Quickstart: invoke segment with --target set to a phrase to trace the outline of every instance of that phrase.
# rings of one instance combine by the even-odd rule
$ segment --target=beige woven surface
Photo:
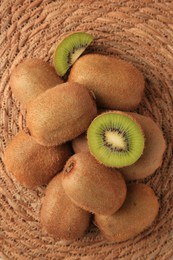
[[[1,19],[0,54],[0,72],[1,76],[0,97],[0,219],[0,258],[5,259],[76,259],[90,260],[127,259],[169,259],[173,254],[173,160],[172,156],[173,142],[173,13],[173,1],[155,1],[149,0],[137,1],[89,0],[84,1],[44,0],[2,0],[0,13]],[[40,230],[39,213],[42,198],[44,194],[44,188],[42,187],[32,190],[25,189],[17,183],[10,173],[6,172],[3,162],[3,153],[7,144],[20,128],[25,128],[25,111],[13,97],[9,85],[9,79],[12,69],[26,57],[38,57],[50,62],[55,44],[62,34],[68,32],[77,30],[84,31],[94,34],[95,40],[88,52],[95,51],[119,57],[132,62],[144,73],[146,80],[146,88],[145,95],[138,111],[153,118],[163,130],[167,143],[167,149],[162,167],[151,177],[144,181],[151,185],[159,197],[161,206],[158,217],[153,226],[134,239],[120,244],[107,242],[95,227],[91,227],[88,234],[82,239],[72,242],[56,241]]]

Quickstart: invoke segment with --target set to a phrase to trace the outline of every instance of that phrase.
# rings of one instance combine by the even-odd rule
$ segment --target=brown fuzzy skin
[[[89,91],[84,87],[77,83],[64,83],[46,91],[29,104],[27,108],[27,115],[26,120],[27,126],[31,134],[36,140],[40,144],[47,146],[59,145],[73,139],[84,132],[85,132],[93,118],[96,116],[97,112],[96,105]]]
[[[44,61],[34,58],[30,58],[25,60],[16,67],[12,72],[10,79],[10,85],[13,93],[16,98],[21,102],[24,107],[26,107],[28,103],[34,99],[39,95],[48,89],[53,87],[59,84],[63,83],[63,81],[56,73],[53,67],[48,63]]]
[[[137,162],[132,165],[127,167],[121,168],[121,172],[124,176],[126,180],[136,180],[145,178],[149,176],[155,172],[161,165],[162,164],[163,156],[164,153],[166,148],[166,144],[161,130],[157,125],[151,118],[137,114],[138,113],[127,113],[131,116],[140,124],[144,132],[145,140],[145,147],[142,155]]]
[[[66,193],[73,202],[78,206],[90,212],[100,214],[105,214],[109,215],[112,214],[119,209],[122,205],[125,199],[126,195],[126,185],[122,176],[119,172],[108,168],[98,163],[90,153],[77,153],[70,158],[67,162],[64,168],[63,173],[62,185]]]
[[[76,61],[71,70],[68,80],[70,82],[77,82],[82,84],[95,93],[96,97],[97,105],[103,108],[116,109],[125,110],[126,111],[135,109],[139,104],[142,98],[144,90],[144,78],[141,72],[135,67],[131,64],[125,61],[111,57],[103,55],[97,54],[89,54],[83,56]]]
[[[25,131],[20,131],[13,139],[9,144],[6,149],[4,155],[4,160],[7,170],[13,174],[16,178],[18,182],[19,182],[24,186],[28,188],[33,188],[48,183],[57,172],[61,171],[65,163],[71,154],[71,149],[69,145],[70,144],[66,144],[55,147],[50,147],[50,148],[42,146],[35,142],[35,140],[24,132]]]
[[[84,152],[89,152],[89,146],[88,148],[86,133],[83,134],[79,136],[73,140],[72,141],[72,147],[75,153]]]
[[[158,200],[153,191],[150,187],[144,184],[132,184],[127,186],[127,196],[125,201],[123,205],[116,213],[111,216],[95,215],[95,223],[105,236],[109,240],[115,242],[120,242],[125,241],[134,237],[146,229],[151,226],[157,215],[158,214],[159,206]]]
[[[90,214],[82,209],[73,204],[70,199],[66,195],[62,186],[61,180],[62,174],[60,173],[51,180],[47,187],[46,192],[41,209],[41,218],[40,216],[42,226],[49,234],[56,238],[63,239],[71,240],[72,239],[76,239],[84,236],[89,226],[90,220]]]

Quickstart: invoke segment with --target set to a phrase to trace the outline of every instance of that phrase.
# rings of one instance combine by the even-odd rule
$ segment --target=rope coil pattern
[[[0,10],[1,21],[0,52],[0,75],[1,79],[0,92],[0,258],[5,259],[52,259],[94,260],[125,259],[169,259],[173,254],[173,167],[173,160],[172,156],[173,142],[172,138],[173,134],[173,76],[172,72],[173,62],[173,1],[135,0],[131,1],[91,0],[86,1],[19,0],[2,0]],[[30,190],[24,188],[17,183],[11,174],[6,171],[3,161],[4,150],[10,140],[21,129],[25,128],[25,110],[13,96],[9,84],[10,72],[26,57],[36,57],[51,62],[54,48],[57,41],[62,38],[64,34],[72,31],[85,31],[92,34],[95,39],[94,43],[89,47],[88,52],[96,52],[108,55],[117,56],[131,62],[144,73],[146,81],[145,95],[138,111],[142,114],[150,116],[162,128],[167,144],[167,148],[162,166],[155,174],[143,181],[151,186],[159,197],[161,207],[157,218],[153,226],[132,240],[117,244],[106,241],[96,228],[92,226],[85,238],[75,241],[56,241],[41,230],[39,219],[39,214],[41,203],[41,199],[44,195],[45,186]]]

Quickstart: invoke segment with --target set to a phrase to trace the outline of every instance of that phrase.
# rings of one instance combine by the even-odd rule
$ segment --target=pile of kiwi
[[[152,188],[139,181],[151,175],[161,166],[166,146],[162,131],[152,119],[134,112],[143,98],[145,81],[142,73],[132,64],[120,59],[95,53],[84,54],[85,49],[93,42],[93,36],[84,32],[75,32],[65,36],[57,45],[53,57],[53,66],[41,60],[33,58],[26,59],[13,70],[10,79],[10,86],[14,95],[26,109],[26,129],[19,132],[7,146],[4,156],[4,160],[7,170],[14,175],[17,181],[26,188],[34,188],[41,185],[47,185],[45,196],[43,200],[40,215],[40,221],[43,229],[48,234],[58,239],[77,239],[85,235],[91,222],[96,225],[109,241],[119,242],[131,239],[152,225],[157,216],[159,208],[159,202]]]

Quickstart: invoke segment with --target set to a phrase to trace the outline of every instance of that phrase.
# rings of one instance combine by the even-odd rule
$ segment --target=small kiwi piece
[[[89,152],[89,148],[87,142],[87,138],[86,133],[83,133],[83,134],[79,136],[72,140],[72,146],[73,150],[75,153],[82,152]]]
[[[144,89],[144,78],[142,73],[134,66],[130,63],[116,58],[104,55],[96,54],[88,54],[82,56],[76,61],[71,70],[68,79],[69,82],[77,82],[82,84],[86,87],[91,90],[95,93],[97,105],[102,108],[121,110],[125,111],[134,110],[138,106],[141,101],[143,95]]]
[[[47,147],[39,145],[32,137],[27,134],[22,130],[14,137],[5,150],[4,156],[4,160],[6,168],[9,172],[11,172],[22,185],[28,188],[33,188],[48,183],[51,179],[57,172],[61,171],[65,163],[71,154],[71,148],[69,144],[65,144],[55,147]]]
[[[97,162],[93,156],[88,152],[82,152],[74,155],[68,160],[63,170],[62,184],[66,194],[76,205],[92,213],[105,214],[112,214],[119,209],[122,205],[125,199],[126,195],[126,185],[124,180],[121,174],[117,171],[106,167]]]
[[[19,64],[12,72],[10,78],[10,84],[12,91],[14,95],[21,103],[24,107],[26,107],[28,103],[39,95],[43,92],[49,88],[51,88],[59,84],[63,83],[63,81],[57,74],[54,68],[48,63],[42,60],[34,58],[28,58]]]
[[[42,229],[55,238],[59,239],[63,239],[70,240],[77,239],[84,236],[89,226],[90,220],[90,214],[82,209],[78,207],[73,203],[71,201],[65,193],[63,188],[61,178],[62,180],[62,172],[53,178],[48,185],[46,189],[46,193],[42,203],[40,215],[40,219],[42,227]]]
[[[64,76],[68,70],[79,57],[85,50],[90,44],[93,40],[93,36],[85,32],[76,32],[65,35],[64,39],[59,43],[55,50],[53,62],[55,68],[59,76]]]
[[[152,225],[158,213],[159,207],[159,203],[157,198],[152,189],[148,186],[144,184],[131,184],[127,186],[127,196],[125,201],[123,205],[117,212],[110,216],[100,215],[96,214],[94,220],[97,227],[98,227],[108,240],[115,242],[122,242],[133,238],[148,228]]]
[[[53,88],[48,90],[39,96],[28,105],[27,109],[27,113],[26,120],[27,126],[31,134],[36,140],[39,143],[46,146],[50,146],[59,145],[73,139],[79,135],[86,131],[90,123],[97,113],[96,105],[91,93],[84,87],[77,83],[64,83]]]
[[[94,119],[90,125],[87,131],[87,136],[89,149],[92,155],[101,163],[109,167],[113,167],[120,168],[135,163],[139,159],[143,152],[144,146],[144,135],[141,127],[134,118],[130,116],[126,113],[119,111],[113,111],[101,114]]]
[[[135,113],[129,113],[131,112],[127,113],[134,118],[141,126],[144,132],[145,140],[145,147],[142,155],[139,159],[138,161],[131,165],[120,169],[124,176],[126,180],[136,180],[145,178],[151,175],[152,174],[161,166],[163,158],[163,155],[165,151],[166,147],[166,143],[164,139],[163,134],[161,130],[157,124],[149,117],[145,116]]]

